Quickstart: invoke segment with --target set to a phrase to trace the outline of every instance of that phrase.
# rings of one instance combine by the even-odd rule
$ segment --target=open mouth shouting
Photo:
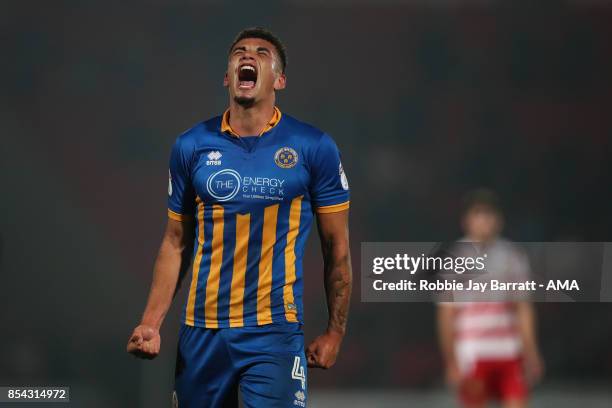
[[[257,71],[256,66],[248,63],[239,66],[238,73],[238,88],[244,90],[249,90],[254,88],[257,81]]]

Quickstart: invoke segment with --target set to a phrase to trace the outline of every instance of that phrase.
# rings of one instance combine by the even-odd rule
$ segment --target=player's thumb
[[[307,361],[308,366],[311,367],[318,367],[318,362],[317,351],[315,346],[311,344],[307,349],[305,353]]]
[[[129,343],[132,345],[141,345],[143,341],[143,337],[141,332],[138,330],[136,330],[132,335],[130,338]]]
[[[133,339],[135,338],[130,338],[126,348],[128,353],[133,353],[140,349],[142,343],[135,340]]]

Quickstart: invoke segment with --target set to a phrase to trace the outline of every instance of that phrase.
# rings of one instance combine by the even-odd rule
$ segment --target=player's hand
[[[543,376],[545,368],[543,360],[540,354],[536,351],[537,352],[527,353],[524,357],[524,364],[525,372],[527,379],[530,384],[534,384],[540,381]]]
[[[308,367],[328,369],[334,365],[338,354],[343,337],[343,335],[337,332],[329,331],[324,334],[317,337],[310,343],[306,350],[306,356],[308,364]]]
[[[150,326],[144,325],[139,325],[134,330],[128,341],[127,348],[127,352],[137,357],[145,359],[153,359],[159,354],[161,341],[159,330]]]
[[[460,369],[456,363],[447,363],[445,371],[445,378],[448,385],[452,387],[458,387],[462,381],[462,377]]]

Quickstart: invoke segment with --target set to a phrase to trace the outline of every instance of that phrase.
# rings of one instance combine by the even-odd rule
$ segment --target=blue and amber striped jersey
[[[178,137],[171,152],[168,210],[169,218],[181,221],[189,217],[195,219],[195,236],[192,273],[184,315],[184,323],[192,326],[219,328],[263,325],[275,322],[302,322],[303,269],[302,262],[304,246],[312,224],[314,212],[336,212],[349,208],[349,186],[340,161],[339,151],[330,136],[275,109],[274,116],[259,136],[238,137],[229,126],[228,113],[198,124]]]

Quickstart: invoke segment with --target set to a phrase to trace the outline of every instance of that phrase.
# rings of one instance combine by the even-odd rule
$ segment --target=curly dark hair
[[[286,48],[278,37],[270,31],[261,27],[253,27],[242,30],[237,35],[229,48],[228,54],[230,53],[236,44],[243,39],[248,38],[256,38],[265,40],[271,43],[275,48],[278,56],[281,62],[281,72],[284,73],[287,66],[287,57]]]
[[[462,213],[464,214],[477,207],[483,207],[501,215],[502,211],[499,198],[494,191],[484,188],[480,188],[469,192],[463,197],[463,209]]]

